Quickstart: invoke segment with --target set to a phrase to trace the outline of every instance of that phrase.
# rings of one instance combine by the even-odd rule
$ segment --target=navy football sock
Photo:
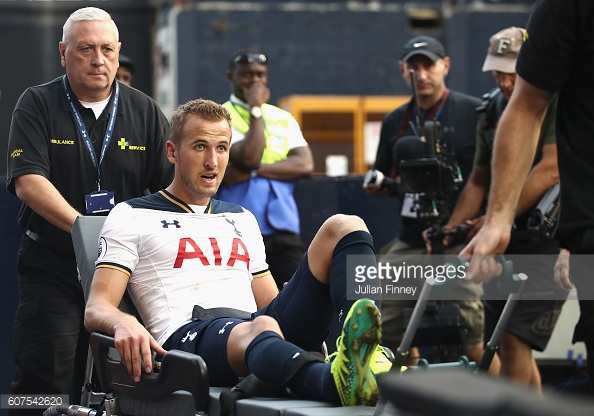
[[[245,354],[245,359],[251,373],[264,383],[280,385],[286,385],[298,397],[313,400],[330,400],[334,403],[341,404],[332,375],[330,373],[330,365],[321,361],[322,355],[307,352],[283,339],[280,335],[272,331],[265,331],[254,338],[247,348]]]
[[[248,346],[245,353],[245,360],[248,366],[249,371],[255,375],[262,382],[274,384],[284,384],[286,381],[286,372],[292,360],[298,355],[306,351],[286,341],[278,334],[272,331],[265,331],[256,336]]]
[[[365,231],[360,230],[349,233],[340,240],[336,246],[333,253],[333,257],[330,268],[330,289],[332,302],[337,312],[338,320],[338,325],[332,326],[342,328],[342,324],[356,298],[354,293],[351,300],[347,300],[347,256],[354,255],[366,255],[369,259],[366,263],[372,262],[375,266],[375,256],[376,252],[374,248],[372,236]],[[373,286],[379,286],[379,279],[368,280],[368,283]],[[379,309],[379,301],[375,301]]]
[[[307,364],[299,371],[295,375],[289,382],[287,386],[296,397],[312,400],[326,401],[338,405],[342,404],[332,375],[330,372],[330,364],[317,362]]]

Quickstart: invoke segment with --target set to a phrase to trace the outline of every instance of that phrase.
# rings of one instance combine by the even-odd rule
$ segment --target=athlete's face
[[[109,96],[111,87],[117,71],[119,52],[121,45],[118,41],[115,27],[111,21],[79,21],[73,23],[69,37],[59,44],[61,59],[61,65],[65,68],[72,90],[79,100],[91,102],[101,101]]]
[[[498,71],[493,71],[493,75],[496,82],[502,93],[507,100],[509,100],[515,87],[516,75],[515,73],[506,73]]]
[[[187,118],[182,133],[181,143],[176,145],[170,141],[167,142],[167,151],[169,160],[176,165],[173,187],[175,195],[189,204],[207,205],[210,199],[217,191],[223,178],[229,158],[229,153],[231,133],[231,129],[228,122],[224,120],[213,122],[207,121],[197,116],[192,115]]]
[[[401,73],[408,85],[412,88],[411,83],[411,78],[410,73],[413,72],[413,77],[415,84],[417,94],[420,99],[429,100],[433,99],[438,100],[443,93],[445,86],[445,78],[448,73],[450,62],[448,57],[434,61],[423,55],[417,54],[412,57],[406,62],[401,62],[400,67]]]

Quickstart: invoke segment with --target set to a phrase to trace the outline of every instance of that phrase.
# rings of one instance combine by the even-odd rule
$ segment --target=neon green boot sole
[[[379,392],[374,374],[371,369],[372,356],[381,340],[381,323],[380,314],[374,303],[367,299],[361,299],[354,303],[349,312],[344,323],[342,333],[337,346],[337,350],[331,365],[331,371],[343,406],[368,405],[375,405],[379,396]]]

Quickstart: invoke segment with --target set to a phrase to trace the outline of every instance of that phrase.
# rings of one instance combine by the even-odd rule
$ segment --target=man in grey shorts
[[[540,374],[531,350],[543,351],[550,338],[566,296],[556,285],[552,276],[556,257],[560,250],[557,242],[551,238],[537,237],[528,227],[528,220],[535,207],[550,187],[558,183],[557,150],[555,129],[556,99],[549,106],[541,131],[536,155],[517,207],[511,241],[504,254],[511,255],[522,254],[520,270],[529,277],[525,285],[525,292],[542,292],[558,293],[547,300],[521,300],[516,305],[499,343],[499,356],[501,363],[501,375],[537,390],[541,389]],[[480,116],[477,132],[477,141],[474,165],[468,182],[460,196],[455,210],[444,228],[464,223],[473,227],[469,235],[473,237],[483,226],[484,216],[479,216],[491,184],[491,165],[495,132],[500,118],[512,94],[516,80],[515,65],[526,32],[523,28],[511,27],[500,31],[492,36],[482,71],[491,71],[499,87],[484,95],[485,101],[479,108]],[[497,279],[485,283],[485,330],[487,337],[493,331],[506,303],[505,297],[498,294]],[[496,365],[499,360],[497,356],[493,359]]]
[[[474,154],[477,114],[475,109],[480,103],[480,99],[447,88],[445,79],[450,69],[450,59],[441,43],[435,38],[428,36],[418,36],[409,40],[402,48],[399,65],[400,72],[406,82],[416,93],[416,98],[391,112],[383,119],[374,169],[381,172],[386,177],[397,180],[399,159],[395,154],[395,147],[409,136],[418,136],[426,121],[439,122],[443,128],[443,144],[453,151],[462,177],[465,181],[471,171]],[[398,237],[381,250],[381,254],[396,254],[401,255],[426,253],[422,233],[429,223],[411,208],[411,201],[415,198],[413,194],[398,195],[392,190],[372,183],[364,185],[366,192],[377,197],[396,196],[402,199],[402,212],[397,219],[400,223],[400,231]],[[463,316],[474,315],[470,322],[464,322],[463,326],[470,329],[464,334],[465,338],[472,333],[472,339],[465,339],[466,353],[473,360],[481,359],[482,351],[482,305],[480,301],[481,288],[475,282],[458,289],[462,292],[460,295],[452,293],[451,299],[464,299],[469,301],[459,305]],[[399,345],[404,331],[403,310],[407,305],[414,306],[414,302],[404,303],[384,297],[382,303],[383,342],[394,349]],[[459,192],[455,192],[447,199],[448,209],[452,209]]]

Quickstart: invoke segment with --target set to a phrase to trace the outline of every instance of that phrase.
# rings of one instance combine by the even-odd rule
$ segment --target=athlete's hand
[[[163,356],[166,352],[140,323],[133,316],[129,316],[129,318],[121,320],[115,328],[114,337],[116,348],[129,373],[136,383],[140,380],[141,373],[143,365],[146,373],[152,373],[152,350]]]
[[[565,249],[561,249],[558,257],[554,267],[554,278],[555,282],[560,288],[564,290],[569,291],[574,287],[569,277],[570,273],[570,252]]]
[[[494,255],[503,253],[509,243],[510,235],[510,231],[509,227],[504,227],[498,224],[487,225],[483,226],[473,239],[469,243],[459,254],[466,260],[471,262],[466,271],[466,278],[477,282],[488,281],[502,273],[502,265],[495,261]]]

